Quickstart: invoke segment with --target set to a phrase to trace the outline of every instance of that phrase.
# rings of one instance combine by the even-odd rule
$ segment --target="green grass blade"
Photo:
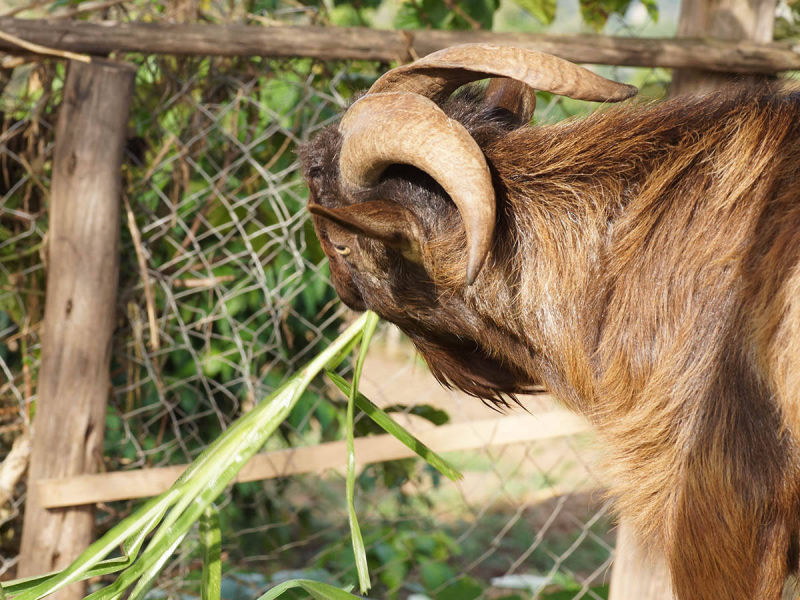
[[[43,575],[21,578],[6,582],[0,584],[3,594],[2,598],[8,598],[29,590],[55,577],[61,573],[60,570]]]
[[[324,368],[334,366],[344,358],[343,350],[353,347],[354,342],[361,338],[365,326],[369,321],[369,314],[364,314],[333,342],[282,386],[247,414],[242,417],[200,455],[168,491],[144,504],[141,508],[118,524],[81,554],[75,562],[63,571],[39,578],[3,583],[4,593],[14,596],[14,600],[37,600],[70,583],[96,575],[123,570],[116,582],[91,595],[92,600],[110,600],[121,597],[127,588],[136,583],[135,594],[139,595],[147,589],[167,559],[208,506],[216,499],[250,457],[262,447],[269,436],[286,417],[310,382]],[[104,561],[106,556],[122,545],[125,556]],[[158,528],[144,551],[136,557],[146,537],[157,525]]]
[[[221,535],[219,513],[213,506],[209,506],[204,513],[199,523],[200,535],[203,553],[203,569],[201,595],[201,600],[221,600],[221,581],[222,577],[221,564]]]
[[[352,390],[348,398],[346,426],[346,444],[347,448],[346,473],[346,498],[349,523],[356,567],[359,580],[359,588],[362,593],[366,593],[371,587],[366,551],[358,522],[354,504],[355,476],[354,427],[354,407],[361,373],[369,344],[378,322],[376,313],[368,312],[361,339],[361,343],[354,370]]]
[[[136,585],[128,597],[128,600],[142,600],[150,589],[166,563],[183,541],[188,531],[175,536],[171,543],[165,547],[159,546],[160,554],[155,555],[155,560],[150,560],[148,566],[136,581]]]
[[[141,577],[149,578],[156,575],[163,563],[162,558],[173,546],[172,540],[183,537],[211,503],[218,497],[248,460],[262,447],[268,438],[284,420],[315,376],[341,354],[341,350],[351,344],[353,339],[361,336],[369,317],[366,313],[357,320],[328,347],[300,370],[293,377],[250,412],[242,417],[215,442],[212,452],[204,452],[199,460],[190,467],[189,474],[181,477],[174,486],[180,492],[180,499],[164,520],[137,562],[120,575],[115,585],[127,587]],[[147,589],[137,584],[137,592]]]
[[[153,529],[176,499],[175,491],[170,490],[147,502],[134,513],[119,523],[100,539],[91,545],[66,569],[44,577],[8,582],[3,584],[6,593],[16,600],[36,600],[52,593],[70,583],[98,575],[120,571],[133,562],[145,537]],[[111,559],[104,561],[105,556],[122,546],[126,556]]]
[[[354,349],[362,339],[360,335],[352,339],[349,343],[341,348],[339,352],[332,356],[328,364],[325,365],[325,369],[334,369],[340,365],[345,359],[353,353]]]
[[[392,435],[436,469],[451,480],[457,481],[463,478],[463,474],[442,457],[396,422],[392,417],[359,392],[356,397],[356,406],[365,413],[377,424],[388,433]],[[352,392],[352,386],[341,376],[331,371],[326,371],[327,375],[331,380],[348,398]]]
[[[367,351],[373,335],[379,321],[379,317],[371,311],[366,313],[366,318],[361,339],[361,344],[354,371],[353,380],[353,387],[357,392],[364,363],[367,355]]]
[[[292,580],[279,584],[257,599],[258,600],[273,600],[277,598],[289,589],[300,588],[307,592],[314,600],[347,600],[360,599],[363,597],[353,595],[339,588],[324,583],[311,580]]]

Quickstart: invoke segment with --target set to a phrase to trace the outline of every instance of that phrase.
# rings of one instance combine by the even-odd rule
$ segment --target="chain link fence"
[[[121,269],[110,400],[107,414],[104,468],[110,472],[191,462],[236,417],[263,398],[332,339],[351,316],[338,301],[328,281],[328,268],[304,209],[307,192],[299,174],[296,146],[336,119],[354,93],[369,85],[386,65],[333,61],[129,56],[139,66],[124,168]],[[448,457],[467,475],[455,485],[412,459],[366,466],[358,476],[357,505],[375,586],[372,597],[422,599],[606,598],[614,534],[601,478],[591,469],[596,451],[589,435],[455,453]],[[6,71],[0,149],[0,459],[8,456],[15,441],[27,437],[35,404],[47,256],[47,206],[54,127],[64,75],[63,64],[47,61],[18,64]],[[301,575],[343,584],[355,581],[345,505],[343,471],[336,469],[233,486],[220,501],[225,566],[224,598],[250,598],[280,579]],[[363,392],[404,422],[420,426],[485,419],[497,416],[476,400],[438,387],[400,334],[388,326],[382,329],[365,366]],[[321,382],[308,392],[265,450],[306,446],[342,438],[345,399]],[[24,478],[10,489],[0,510],[0,578],[13,577],[24,501]],[[164,572],[154,597],[190,597],[197,584],[196,548],[187,541]],[[589,110],[593,107],[542,94],[535,119],[550,123]],[[656,70],[620,70],[609,73],[660,93],[666,74]],[[130,511],[134,501],[101,505],[97,517],[101,532]],[[545,396],[526,399],[525,407],[536,414],[554,408]],[[355,426],[359,436],[378,432],[365,418]],[[110,2],[106,10],[119,19],[125,4]]]

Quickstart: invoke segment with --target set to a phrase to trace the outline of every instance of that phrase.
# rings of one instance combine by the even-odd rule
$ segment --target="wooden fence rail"
[[[94,23],[65,20],[33,20],[1,18],[0,30],[24,40],[56,49],[104,56],[112,52],[137,52],[146,54],[295,57],[299,56],[324,59],[400,60],[406,61],[454,44],[475,43],[512,44],[557,55],[575,62],[628,66],[677,68],[690,67],[713,71],[745,73],[771,73],[789,70],[800,70],[800,45],[785,43],[758,43],[746,41],[727,41],[710,38],[684,39],[633,38],[605,36],[420,30],[416,31],[377,30],[362,28],[275,26],[142,23]],[[11,41],[1,40],[0,51],[21,52]]]
[[[422,441],[437,452],[468,450],[493,446],[546,440],[589,432],[590,428],[587,422],[573,413],[560,410],[538,415],[514,415],[412,430]],[[154,496],[168,489],[185,469],[185,465],[37,480],[35,484],[45,507],[56,508]],[[236,478],[236,482],[253,481],[340,468],[346,464],[346,445],[344,440],[316,445],[262,453],[252,458]],[[355,440],[356,461],[363,465],[417,456],[411,450],[389,434],[359,438]]]

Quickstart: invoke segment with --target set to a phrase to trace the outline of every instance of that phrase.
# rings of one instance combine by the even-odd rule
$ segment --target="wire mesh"
[[[292,60],[130,56],[139,66],[123,175],[124,193],[118,321],[111,367],[113,388],[107,413],[104,468],[111,471],[188,463],[234,419],[268,394],[330,340],[350,317],[329,285],[327,266],[303,207],[307,193],[300,177],[296,146],[336,119],[355,92],[368,86],[382,68],[374,63]],[[589,435],[537,443],[499,446],[450,455],[467,477],[456,485],[410,459],[368,466],[359,471],[357,504],[376,588],[372,597],[423,599],[605,598],[613,545],[612,518],[602,494],[603,481],[592,469],[595,450]],[[47,198],[53,147],[53,130],[64,74],[63,66],[46,62],[17,66],[5,87],[0,145],[0,383],[0,451],[7,457],[13,441],[28,431],[35,402],[46,267]],[[221,500],[226,598],[249,597],[273,584],[298,574],[342,584],[356,581],[348,536],[342,471],[331,470],[233,486]],[[365,368],[363,391],[376,402],[416,425],[467,422],[496,416],[476,400],[439,388],[395,329],[384,328]],[[314,385],[265,449],[307,446],[341,438],[344,401],[330,386]],[[0,578],[13,576],[25,487],[19,479],[0,510]],[[165,570],[155,597],[177,597],[196,590],[198,552],[189,541]],[[591,106],[542,94],[535,118],[550,123],[586,112]],[[664,72],[626,69],[614,74],[659,92]],[[105,529],[130,511],[133,501],[100,506],[98,528]],[[538,396],[525,404],[534,413],[553,409],[550,399]],[[366,419],[357,421],[358,435],[378,432]]]

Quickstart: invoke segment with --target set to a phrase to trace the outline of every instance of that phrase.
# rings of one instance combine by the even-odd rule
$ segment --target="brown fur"
[[[435,182],[412,167],[393,166],[375,189],[354,192],[343,189],[336,168],[339,134],[330,128],[303,150],[312,201],[332,208],[379,198],[396,202],[416,216],[424,231],[422,264],[413,264],[390,247],[316,216],[315,222],[331,263],[332,278],[342,298],[356,309],[370,308],[401,327],[413,340],[439,380],[496,403],[541,383],[569,407],[589,417],[608,445],[610,485],[620,511],[667,557],[680,600],[778,600],[788,573],[796,569],[800,511],[800,123],[800,91],[772,88],[729,90],[698,100],[679,99],[648,107],[626,106],[599,112],[583,120],[544,127],[518,127],[498,111],[484,108],[474,95],[451,101],[445,110],[463,122],[484,151],[495,180],[499,215],[494,247],[474,286],[464,286],[464,235],[458,213]],[[354,247],[346,258],[331,251],[332,242]]]

